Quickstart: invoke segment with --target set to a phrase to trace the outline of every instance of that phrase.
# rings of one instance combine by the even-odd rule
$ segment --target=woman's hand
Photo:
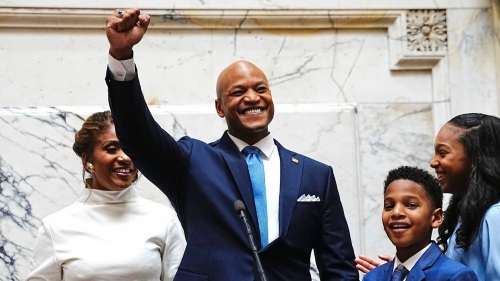
[[[356,264],[356,268],[365,274],[384,263],[392,260],[392,257],[387,255],[378,255],[379,259],[383,261],[379,261],[369,257],[368,256],[360,255],[359,257],[355,259]]]

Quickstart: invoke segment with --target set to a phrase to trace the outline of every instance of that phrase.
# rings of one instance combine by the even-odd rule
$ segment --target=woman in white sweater
[[[95,113],[86,120],[81,128],[76,134],[73,149],[82,160],[85,188],[81,197],[73,204],[43,219],[36,239],[29,276],[25,280],[118,280],[122,281],[137,280],[145,281],[154,280],[173,280],[183,255],[186,244],[183,231],[176,214],[171,208],[140,197],[136,193],[133,183],[137,180],[137,169],[130,159],[122,150],[115,132],[115,128],[110,111]],[[91,174],[90,178],[85,179],[85,173]]]

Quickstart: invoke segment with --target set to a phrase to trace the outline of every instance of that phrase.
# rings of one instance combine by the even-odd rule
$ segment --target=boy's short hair
[[[442,208],[443,194],[437,179],[428,172],[422,169],[416,167],[406,166],[401,166],[397,168],[390,171],[389,172],[385,181],[384,182],[384,196],[390,183],[400,179],[413,181],[423,187],[435,210],[436,208]]]

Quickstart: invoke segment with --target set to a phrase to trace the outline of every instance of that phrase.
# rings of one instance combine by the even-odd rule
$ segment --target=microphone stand
[[[245,214],[246,209],[244,203],[240,200],[236,200],[234,204],[234,207],[236,212],[243,221],[246,227],[247,232],[248,236],[254,256],[257,268],[260,275],[262,281],[267,281],[267,279],[259,257],[256,245],[254,240],[252,231]]]

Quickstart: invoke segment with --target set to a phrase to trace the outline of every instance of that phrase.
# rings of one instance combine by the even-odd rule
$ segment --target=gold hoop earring
[[[93,174],[94,172],[94,167],[92,163],[88,162],[86,164],[86,169],[89,173]]]

